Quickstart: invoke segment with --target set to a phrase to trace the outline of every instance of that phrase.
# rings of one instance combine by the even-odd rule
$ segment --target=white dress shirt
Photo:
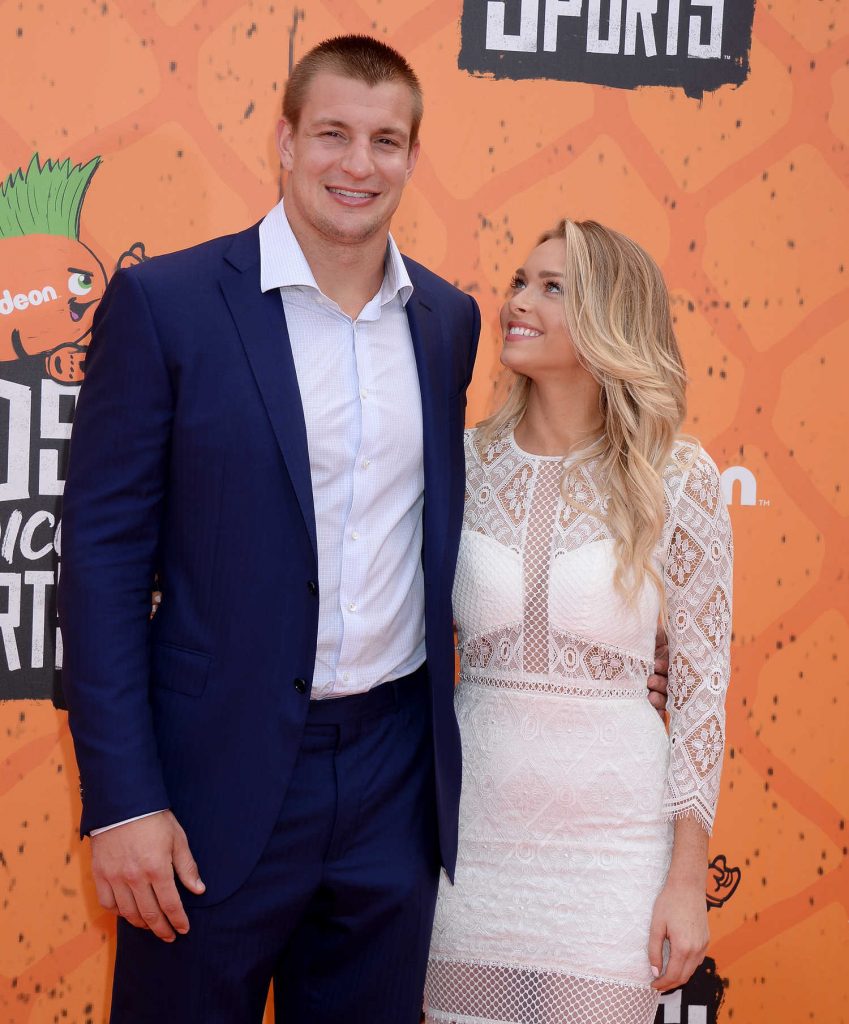
[[[305,418],[316,525],[319,585],[319,620],[312,700],[363,692],[414,671],[425,659],[424,586],[422,562],[423,452],[421,400],[415,359],[405,305],[414,290],[394,240],[388,237],[383,285],[354,320],[321,292],[289,224],[282,201],[265,217],[259,229],[262,292],[280,289]],[[91,831],[94,835],[149,815],[142,815]]]
[[[421,400],[415,359],[405,305],[414,289],[393,238],[388,238],[383,285],[354,320],[321,292],[286,217],[282,200],[260,224],[261,290],[280,289],[305,417],[316,524],[320,600],[317,650],[311,697],[324,698],[366,691],[380,683],[409,674],[424,661],[424,580],[421,560],[423,485]]]

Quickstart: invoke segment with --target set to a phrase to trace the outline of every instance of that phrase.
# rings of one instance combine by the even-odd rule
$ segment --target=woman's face
[[[510,284],[509,294],[500,314],[503,342],[501,361],[505,366],[532,379],[567,373],[579,365],[565,320],[563,300],[564,279],[563,273],[566,257],[565,242],[558,237],[542,243],[531,252],[524,265],[517,270]]]

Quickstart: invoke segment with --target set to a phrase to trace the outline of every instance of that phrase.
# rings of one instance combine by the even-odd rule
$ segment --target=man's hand
[[[666,709],[668,680],[669,656],[667,638],[662,626],[659,625],[657,630],[654,667],[654,673],[648,680],[647,684],[649,692],[648,697],[651,704],[663,715]]]
[[[189,923],[175,884],[174,873],[190,891],[199,894],[205,891],[183,830],[171,811],[164,811],[126,823],[91,837],[92,869],[99,902],[105,908],[116,912],[136,927],[149,929],[165,942],[175,941],[175,931],[185,935],[189,929]]]

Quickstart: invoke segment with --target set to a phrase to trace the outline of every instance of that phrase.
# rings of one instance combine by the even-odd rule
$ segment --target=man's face
[[[409,145],[414,103],[408,86],[401,82],[388,82],[372,87],[363,82],[324,71],[312,79],[296,131],[285,119],[278,125],[278,145],[283,168],[290,172],[285,191],[287,210],[296,225],[334,243],[361,244],[387,228],[415,165],[420,144]]]

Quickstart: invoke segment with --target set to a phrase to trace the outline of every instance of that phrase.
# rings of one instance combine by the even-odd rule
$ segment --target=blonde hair
[[[665,512],[663,476],[685,414],[686,375],[674,333],[667,289],[658,266],[643,249],[627,237],[593,221],[574,222],[566,218],[540,237],[538,244],[561,238],[566,246],[564,298],[564,317],[578,360],[600,385],[600,407],[604,428],[602,436],[582,452],[565,472],[560,486],[565,502],[586,512],[570,492],[570,477],[578,468],[594,460],[600,469],[598,480],[606,500],[604,518],[614,540],[617,563],[614,584],[628,602],[635,600],[647,578],[659,591],[664,619],[666,607],[662,580],[652,558],[663,529]],[[521,419],[527,406],[531,380],[517,373],[504,406],[479,425],[478,442],[482,449]]]

